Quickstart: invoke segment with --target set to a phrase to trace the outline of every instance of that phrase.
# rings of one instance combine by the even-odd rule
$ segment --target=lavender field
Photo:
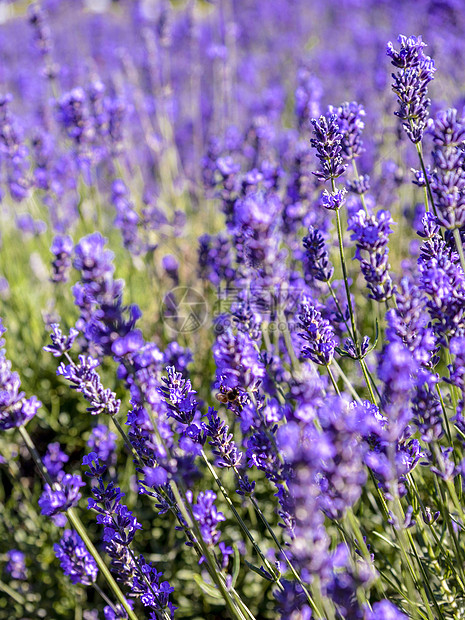
[[[168,620],[172,618],[252,620],[462,620],[465,616],[465,6],[464,0],[113,0],[0,0],[0,620]]]

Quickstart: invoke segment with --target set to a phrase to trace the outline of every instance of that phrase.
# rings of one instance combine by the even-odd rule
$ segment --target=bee
[[[240,395],[238,388],[233,388],[225,392],[219,392],[215,394],[215,398],[220,402],[224,404],[232,403],[238,399]]]

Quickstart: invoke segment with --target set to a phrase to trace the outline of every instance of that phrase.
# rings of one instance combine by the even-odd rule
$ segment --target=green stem
[[[360,363],[365,379],[366,384],[369,390],[371,399],[374,404],[377,404],[377,401],[375,395],[373,391],[372,382],[373,380],[369,372],[366,364],[364,359],[360,359]],[[373,381],[373,385],[375,385],[374,383]]]
[[[98,585],[95,581],[92,585],[95,590],[107,604],[108,605],[114,610],[112,611],[116,611],[115,606],[114,604]]]
[[[446,434],[448,439],[449,445],[452,446],[452,438],[449,420],[447,414],[446,408],[445,405],[440,388],[438,382],[436,385],[436,390],[438,394],[444,418]]]
[[[377,395],[379,400],[381,400],[381,395],[376,384],[370,371],[367,365],[366,364],[365,360],[360,360],[363,362],[364,370],[364,374],[366,373],[373,388]]]
[[[283,335],[287,351],[289,355],[291,361],[291,365],[294,370],[298,369],[300,365],[295,353],[294,347],[291,339],[289,330],[288,329],[288,325],[284,313],[280,312],[278,314],[278,328],[281,321],[285,326],[283,333]]]
[[[128,604],[126,599],[120,589],[110,572],[107,566],[101,557],[88,536],[86,531],[81,521],[72,508],[69,508],[66,514],[71,524],[83,541],[89,551],[95,560],[100,570],[108,584],[123,607],[131,620],[137,620],[137,617]]]
[[[222,483],[208,459],[203,449],[201,454],[204,461],[211,474],[239,524],[240,527],[251,543],[256,552],[259,556],[269,572],[272,575],[275,582],[283,591],[284,589],[276,573],[275,570],[268,561],[255,540],[249,529],[237,511]]]
[[[336,368],[338,374],[345,384],[352,396],[358,403],[363,403],[360,397],[338,363],[334,358],[332,361],[333,366]]]
[[[23,606],[26,604],[26,601],[23,596],[22,596],[7,584],[2,581],[0,581],[0,591],[2,591],[9,596],[18,603]]]
[[[402,564],[407,567],[406,582],[409,598],[412,602],[415,598],[415,589],[417,586],[415,572],[411,564],[410,559],[406,550],[406,545],[405,534],[403,530],[399,530],[393,525],[392,527],[394,535],[397,540],[399,548],[401,552]],[[390,518],[389,508],[374,475],[372,470],[369,468],[369,472],[380,500],[383,512],[386,519]],[[402,508],[396,515],[400,523],[404,518]],[[415,608],[415,615],[419,614],[418,609]],[[428,611],[428,616],[432,612]]]
[[[341,395],[338,387],[333,374],[330,368],[330,364],[326,364],[326,368],[331,381],[335,391],[338,396],[340,396]]]
[[[360,181],[360,177],[358,171],[355,158],[353,158],[352,161],[352,166],[355,178],[358,182]],[[368,211],[365,199],[365,195],[366,194],[362,193],[360,194],[360,198],[362,205],[362,206],[366,214],[369,215],[369,211]]]
[[[376,404],[376,401],[371,384],[373,384],[377,391],[376,385],[370,375],[364,359],[360,358],[359,360],[365,379],[368,388],[372,399],[372,402]],[[350,329],[348,324],[344,317],[343,313],[336,295],[331,285],[331,281],[327,281],[328,288],[333,299],[335,303],[337,309],[341,316],[348,332],[355,344],[355,336]],[[347,379],[338,365],[336,366],[340,372],[342,378],[357,401],[361,399],[357,396],[359,395],[354,395],[352,386],[349,384]],[[380,397],[379,392],[378,395]]]
[[[425,209],[427,213],[431,210],[429,208],[428,191],[426,185],[425,185],[423,189],[424,189],[425,205]]]
[[[339,250],[341,263],[347,299],[352,330],[354,342],[357,352],[358,350],[358,341],[356,329],[354,313],[351,300],[349,285],[348,280],[348,276],[344,254],[343,239],[339,210],[336,210],[337,234],[338,232]],[[333,185],[334,187],[334,181],[332,181]]]
[[[336,295],[332,286],[330,280],[325,281],[327,282],[328,288],[333,299],[335,303],[337,309],[342,318],[347,330],[347,331],[351,337],[355,342],[354,337],[354,336],[345,318]]]
[[[210,569],[209,573],[221,593],[224,600],[233,618],[239,618],[239,620],[246,620],[241,610],[237,608],[223,582],[220,578],[215,568],[215,563],[209,549],[204,541],[197,523],[187,498],[183,498],[176,482],[171,481],[170,484],[176,501],[186,523],[189,528],[194,531],[195,535],[200,546],[204,557]]]
[[[462,268],[465,274],[465,258],[462,240],[460,234],[460,232],[458,228],[453,229],[453,234],[458,253],[460,258],[460,261]]]
[[[377,569],[384,581],[386,581],[391,587],[395,591],[408,603],[412,606],[418,607],[418,603],[409,599],[407,593],[404,592],[388,575],[378,568]],[[422,611],[417,609],[417,612],[423,620],[427,620],[427,617]]]
[[[144,465],[137,452],[132,445],[128,436],[118,420],[117,420],[116,416],[110,416],[116,428],[122,437],[125,444],[129,451],[135,458],[141,467],[145,466]]]
[[[416,143],[416,147],[421,167],[425,181],[428,195],[430,202],[432,208],[435,215],[438,216],[434,201],[430,183],[427,174],[426,168],[424,162],[421,143]]]
[[[267,529],[280,552],[284,558],[292,574],[301,587],[309,603],[319,618],[323,617],[320,611],[316,605],[297,571],[294,567],[276,536],[271,526],[258,505],[254,497],[252,495],[250,499],[258,515]]]
[[[410,532],[407,532],[408,539],[410,543],[410,546],[414,554],[421,571],[426,590],[427,590],[435,608],[440,618],[445,619],[435,597],[430,585],[430,579],[424,565],[419,556],[412,536]],[[427,613],[429,610],[427,608]],[[433,620],[435,618],[432,616]]]
[[[356,519],[352,509],[351,508],[347,511],[346,515],[355,538],[356,538],[360,549],[365,560],[368,564],[372,564],[369,551],[358,523]],[[375,585],[380,595],[383,596],[384,593],[378,578],[377,580],[376,578]]]
[[[441,590],[444,596],[452,608],[456,609],[457,607],[453,593],[449,587],[441,566],[438,561],[437,556],[433,549],[430,539],[427,535],[425,524],[420,514],[417,520],[417,527],[421,534],[422,540],[427,549],[429,557],[435,570],[435,573],[440,583]],[[434,539],[451,571],[455,573],[455,568],[441,542],[437,536],[430,522],[429,527]],[[425,513],[424,506],[414,480],[412,473],[407,476],[409,483],[409,491],[413,491],[419,506],[419,512]],[[456,573],[455,577],[463,592],[465,591],[460,577]]]
[[[393,528],[396,532],[398,543],[407,569],[409,596],[413,598],[412,594],[415,589],[417,589],[424,603],[426,611],[430,620],[434,620],[424,586],[418,582],[414,567],[407,552],[407,547],[412,545],[411,543],[406,535],[402,525],[402,522],[405,518],[396,489],[393,507],[393,511],[399,523],[399,527],[397,530],[394,525]]]

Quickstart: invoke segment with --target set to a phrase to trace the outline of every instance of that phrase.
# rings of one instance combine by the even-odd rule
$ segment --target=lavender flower
[[[131,595],[140,598],[144,606],[156,612],[167,609],[172,617],[175,608],[169,600],[169,596],[174,590],[166,581],[160,582],[161,573],[157,572],[151,562],[147,562],[141,554],[137,559],[129,549],[136,533],[142,527],[133,514],[125,505],[120,502],[124,494],[111,481],[106,485],[102,478],[107,467],[100,465],[97,453],[92,452],[83,458],[83,464],[89,467],[88,476],[95,479],[98,484],[92,488],[93,498],[88,499],[88,508],[97,511],[97,523],[104,525],[103,539],[106,551],[111,557],[111,569],[118,580],[131,587]]]
[[[207,235],[202,235],[199,239],[198,261],[199,265],[199,276],[203,279],[208,279],[214,286],[218,286],[223,282],[230,283],[234,277],[235,273],[233,266],[232,249],[230,240],[226,235],[220,234],[214,237]]]
[[[458,413],[461,414],[463,410],[465,399],[465,352],[464,348],[465,342],[465,337],[462,336],[458,337],[454,337],[450,342],[450,351],[455,357],[454,364],[449,365],[450,377],[447,381],[461,389],[462,394],[462,398],[459,403],[458,408]]]
[[[296,582],[282,579],[283,590],[276,589],[273,593],[277,603],[277,609],[280,618],[293,618],[295,615],[300,614],[296,617],[305,618],[311,618],[311,609],[301,586]]]
[[[92,153],[91,147],[94,139],[95,130],[90,113],[88,101],[85,91],[81,87],[77,87],[62,95],[56,106],[56,116],[65,133],[74,145],[77,161],[80,166],[88,166]]]
[[[63,376],[70,384],[71,388],[83,394],[84,398],[88,401],[91,406],[86,409],[93,415],[97,415],[101,413],[107,413],[112,416],[118,413],[121,401],[116,398],[116,394],[109,389],[104,389],[99,376],[95,369],[99,364],[98,360],[80,354],[78,366],[73,363],[66,365],[63,363],[57,368],[57,374]]]
[[[104,607],[104,620],[126,620],[128,616],[124,608],[118,603],[114,608],[108,605]],[[133,601],[127,601],[132,610],[133,607]]]
[[[396,341],[385,346],[383,351],[379,358],[378,375],[384,385],[382,396],[382,408],[387,418],[387,433],[391,441],[400,438],[412,416],[412,413],[408,406],[414,385],[414,377],[418,367],[410,351]]]
[[[354,257],[360,261],[362,272],[365,277],[370,293],[370,297],[378,301],[385,301],[393,295],[395,289],[389,273],[388,254],[388,235],[392,233],[391,226],[393,222],[390,214],[386,211],[380,211],[376,215],[367,215],[364,210],[360,210],[357,214],[352,217],[347,228],[353,231],[351,238],[356,241],[356,252]]]
[[[28,7],[28,15],[29,21],[34,29],[34,42],[37,50],[44,60],[45,64],[44,71],[45,76],[50,80],[56,79],[58,72],[58,68],[57,64],[53,62],[52,57],[53,46],[50,28],[48,22],[47,17],[43,8],[39,3],[34,3]]]
[[[265,369],[255,345],[247,333],[239,332],[235,335],[229,329],[223,333],[219,335],[213,347],[213,354],[217,368],[216,373],[216,388],[229,390],[237,388],[241,390],[246,390],[252,387],[264,377],[265,373]]]
[[[458,118],[457,110],[450,109],[443,112],[438,113],[435,120],[430,122],[428,129],[433,138],[434,146],[433,155],[434,169],[431,176],[431,188],[434,194],[434,203],[439,223],[450,230],[463,227],[465,223],[465,156],[463,150],[463,145],[465,138],[465,125],[462,118]]]
[[[165,272],[171,279],[176,287],[179,283],[179,264],[176,258],[173,255],[169,254],[163,257],[162,261],[162,265]]]
[[[10,110],[10,104],[12,100],[12,95],[8,94],[0,97],[0,152],[5,175],[10,194],[14,201],[19,202],[28,197],[30,188],[30,181],[28,173],[29,166],[27,158],[28,156],[28,150],[22,140],[22,133]]]
[[[298,70],[297,75],[298,84],[295,93],[295,108],[299,129],[303,130],[308,127],[310,119],[319,114],[320,107],[319,103],[322,95],[322,87],[318,79],[310,73],[308,69],[303,67]]]
[[[123,281],[113,280],[114,267],[112,263],[113,253],[105,248],[106,241],[100,233],[94,233],[80,240],[75,249],[74,267],[81,272],[81,280],[72,288],[76,304],[80,310],[80,317],[76,324],[77,328],[84,333],[90,349],[96,356],[111,355],[113,345],[118,338],[123,338],[132,332],[137,321],[141,315],[139,308],[134,305],[126,308],[122,302]]]
[[[364,459],[367,449],[359,433],[360,429],[360,421],[356,410],[346,408],[340,398],[327,400],[318,411],[318,417],[322,430],[317,440],[321,445],[320,450],[326,454],[318,468],[317,482],[320,492],[318,499],[321,509],[332,518],[340,518],[348,507],[353,506],[361,494],[363,486],[366,481],[366,472],[364,466]]]
[[[50,326],[52,330],[50,337],[52,341],[52,345],[46,345],[43,349],[56,357],[60,357],[64,354],[70,351],[76,338],[79,333],[75,328],[71,328],[68,336],[65,336],[57,323],[52,323]]]
[[[417,286],[409,278],[402,278],[396,293],[396,308],[388,311],[386,315],[388,325],[386,336],[390,342],[399,341],[410,350],[418,362],[426,365],[430,362],[436,343],[432,329],[428,325],[428,317],[425,312],[427,301],[426,297]]]
[[[344,187],[342,189],[329,192],[328,190],[324,190],[320,198],[320,205],[327,209],[334,211],[339,210],[343,206],[345,202],[345,198],[347,191]]]
[[[71,507],[76,506],[81,496],[79,489],[85,484],[79,475],[65,474],[60,481],[54,484],[53,488],[48,484],[44,484],[44,490],[38,502],[41,509],[41,513],[47,516],[54,516],[67,511]]]
[[[307,342],[302,349],[302,356],[320,365],[329,365],[332,361],[337,343],[334,336],[334,333],[328,321],[322,318],[321,314],[312,303],[310,299],[304,299],[301,303],[300,312],[298,316],[299,325],[304,331],[298,334]]]
[[[198,494],[197,501],[193,504],[192,509],[193,514],[198,523],[201,534],[207,546],[213,546],[217,544],[222,533],[216,529],[218,524],[226,519],[222,513],[218,511],[214,503],[217,497],[213,491],[208,490]]]
[[[370,179],[369,175],[359,175],[359,177],[350,181],[346,184],[348,191],[352,192],[358,195],[362,195],[369,191],[370,187]]]
[[[41,406],[41,402],[34,396],[26,398],[24,392],[20,392],[21,382],[19,376],[16,372],[11,372],[11,362],[6,359],[6,354],[5,349],[1,348],[0,351],[0,430],[6,430],[26,424],[37,412]],[[1,338],[6,331],[0,318],[0,346],[4,345],[5,341]]]
[[[98,459],[105,463],[109,464],[117,460],[115,452],[116,448],[116,436],[105,424],[99,424],[94,427],[87,441],[87,445],[92,452],[96,454]]]
[[[54,545],[55,554],[59,560],[64,573],[68,576],[73,584],[80,583],[84,585],[91,585],[96,581],[98,573],[98,568],[96,562],[87,550],[82,540],[76,532],[71,530],[65,530],[64,534],[60,542]]]
[[[420,37],[399,35],[398,40],[400,51],[395,50],[393,44],[389,42],[387,48],[387,54],[391,59],[391,63],[399,70],[394,74],[392,74],[393,80],[392,88],[397,97],[400,109],[394,113],[403,121],[403,126],[409,138],[414,144],[421,141],[425,130],[428,116],[428,109],[431,103],[427,96],[428,91],[427,86],[433,78],[435,70],[434,61],[423,53],[423,49],[426,45]]]
[[[283,207],[278,195],[272,192],[254,192],[247,195],[235,204],[235,215],[237,224],[240,228],[241,242],[241,256],[246,265],[259,271],[264,286],[271,284],[275,281],[277,268],[279,264],[278,238],[276,229],[279,215]]]
[[[432,327],[440,342],[446,344],[446,341],[456,335],[460,335],[465,328],[465,275],[459,264],[458,255],[442,240],[437,232],[438,227],[434,216],[423,218],[424,230],[422,234],[426,239],[422,247],[419,262],[419,286],[428,296],[427,306],[432,323]]]
[[[317,156],[320,161],[320,165],[321,171],[312,173],[322,182],[330,180],[333,181],[344,173],[347,166],[344,162],[341,155],[343,135],[340,131],[338,123],[337,115],[333,114],[328,117],[322,116],[318,119],[312,119],[313,133],[315,137],[311,139],[311,144],[317,151]]]
[[[192,353],[189,348],[182,346],[175,340],[167,344],[163,354],[163,361],[165,366],[173,366],[185,376],[187,367],[192,362],[193,358]]]
[[[55,442],[48,445],[46,454],[43,458],[43,463],[50,476],[53,480],[61,480],[65,474],[63,470],[63,466],[70,458],[62,451],[59,443]]]
[[[67,282],[69,278],[69,274],[72,264],[72,260],[71,256],[73,251],[74,246],[71,237],[64,235],[56,235],[51,246],[51,251],[55,258],[52,263],[52,273],[51,280],[56,283],[61,282]]]
[[[407,616],[399,611],[397,607],[387,600],[383,600],[374,604],[372,610],[367,609],[364,616],[364,620],[406,620]]]
[[[7,552],[7,557],[8,561],[5,567],[6,572],[10,575],[12,579],[15,579],[23,581],[27,580],[27,571],[25,561],[25,554],[17,549],[12,549]]]
[[[160,392],[167,402],[169,412],[168,416],[172,417],[183,425],[190,426],[194,419],[197,409],[198,404],[195,397],[196,391],[192,389],[191,381],[183,378],[181,373],[178,373],[174,367],[167,367],[168,377],[162,377],[163,384],[160,388]]]
[[[440,439],[443,434],[443,428],[442,424],[443,416],[442,408],[439,399],[433,391],[434,387],[434,381],[429,380],[424,381],[425,377],[420,373],[419,385],[416,388],[415,394],[412,400],[412,405],[413,419],[421,434],[422,440],[427,443]]]
[[[318,499],[319,491],[316,481],[317,469],[320,459],[325,457],[326,443],[319,443],[314,429],[308,427],[304,430],[299,428],[297,424],[290,423],[286,435],[286,452],[293,469],[293,474],[289,484],[293,505],[293,512],[296,516],[293,529],[291,533],[292,539],[291,549],[295,565],[299,568],[302,578],[308,583],[316,574],[323,584],[327,581],[330,569],[329,548],[330,540],[324,525],[324,516],[319,507]]]
[[[361,134],[364,128],[365,124],[363,120],[365,113],[363,106],[354,101],[344,103],[337,109],[330,108],[330,112],[336,114],[340,131],[343,137],[341,142],[342,150],[342,156],[347,162],[359,157],[363,151],[363,143],[361,139]]]
[[[112,194],[111,199],[116,211],[117,215],[114,221],[114,225],[121,230],[124,246],[135,256],[142,254],[145,248],[138,229],[141,222],[133,204],[130,199],[129,192],[124,182],[120,179],[116,179],[112,185]]]
[[[233,435],[229,431],[229,427],[219,417],[217,411],[210,406],[207,414],[208,420],[208,424],[204,424],[203,427],[210,440],[209,442],[213,449],[213,454],[218,457],[216,464],[218,467],[233,468],[237,468],[240,466],[243,454],[238,449],[233,439]]]

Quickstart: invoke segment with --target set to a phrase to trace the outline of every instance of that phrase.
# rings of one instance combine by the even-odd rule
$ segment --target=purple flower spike
[[[323,319],[321,314],[315,307],[309,299],[304,299],[301,304],[300,311],[298,318],[301,327],[304,331],[299,334],[307,343],[302,349],[302,356],[311,360],[317,364],[322,365],[329,365],[334,357],[335,348],[337,344],[332,327],[326,319]]]
[[[336,179],[343,174],[347,166],[341,156],[343,135],[340,131],[336,114],[333,114],[328,117],[322,116],[318,119],[312,119],[313,131],[315,137],[311,139],[311,145],[317,150],[317,156],[320,161],[320,171],[312,173],[322,182]]]
[[[429,82],[433,80],[435,70],[434,61],[423,53],[423,49],[426,45],[420,37],[399,35],[400,51],[395,50],[393,44],[389,42],[387,48],[387,54],[398,71],[392,75],[393,79],[392,89],[397,96],[400,109],[394,113],[403,121],[403,126],[409,139],[415,144],[421,141],[427,124],[428,112],[431,101],[427,96],[428,92],[427,86]]]
[[[214,503],[217,497],[213,491],[209,490],[205,492],[200,492],[197,499],[197,502],[193,505],[192,510],[194,516],[197,521],[205,543],[209,546],[215,545],[222,534],[216,528],[219,523],[226,520],[222,512],[218,512]]]
[[[52,263],[52,270],[53,268],[51,279],[53,283],[63,282],[67,282],[69,278],[69,274],[72,264],[72,254],[74,246],[72,239],[66,235],[56,235],[53,241],[50,249],[55,258]]]
[[[21,383],[18,373],[11,371],[11,362],[6,359],[6,353],[3,347],[0,351],[0,430],[6,430],[26,424],[35,415],[42,404],[35,396],[26,399],[24,392],[20,391]],[[4,334],[6,330],[0,320],[0,336]],[[4,340],[0,339],[0,346],[4,344]]]
[[[116,394],[109,389],[104,389],[99,376],[95,369],[99,364],[98,360],[83,355],[79,355],[79,365],[72,364],[66,365],[63,363],[57,368],[57,374],[63,376],[70,384],[71,388],[83,394],[84,398],[92,405],[86,409],[93,415],[103,413],[107,413],[112,416],[118,413],[121,401],[116,398]]]
[[[84,585],[90,585],[96,581],[98,573],[98,568],[96,562],[87,550],[82,540],[76,532],[71,530],[65,530],[64,534],[60,542],[54,545],[54,549],[56,556],[59,560],[64,573],[68,576],[73,584],[80,583]]]
[[[370,298],[380,301],[385,301],[393,295],[395,289],[389,272],[388,253],[388,235],[392,234],[391,226],[394,222],[389,212],[382,210],[375,215],[367,215],[364,210],[360,210],[350,220],[348,228],[353,231],[351,239],[356,241],[356,252],[354,258],[360,261],[362,271],[370,291]]]

